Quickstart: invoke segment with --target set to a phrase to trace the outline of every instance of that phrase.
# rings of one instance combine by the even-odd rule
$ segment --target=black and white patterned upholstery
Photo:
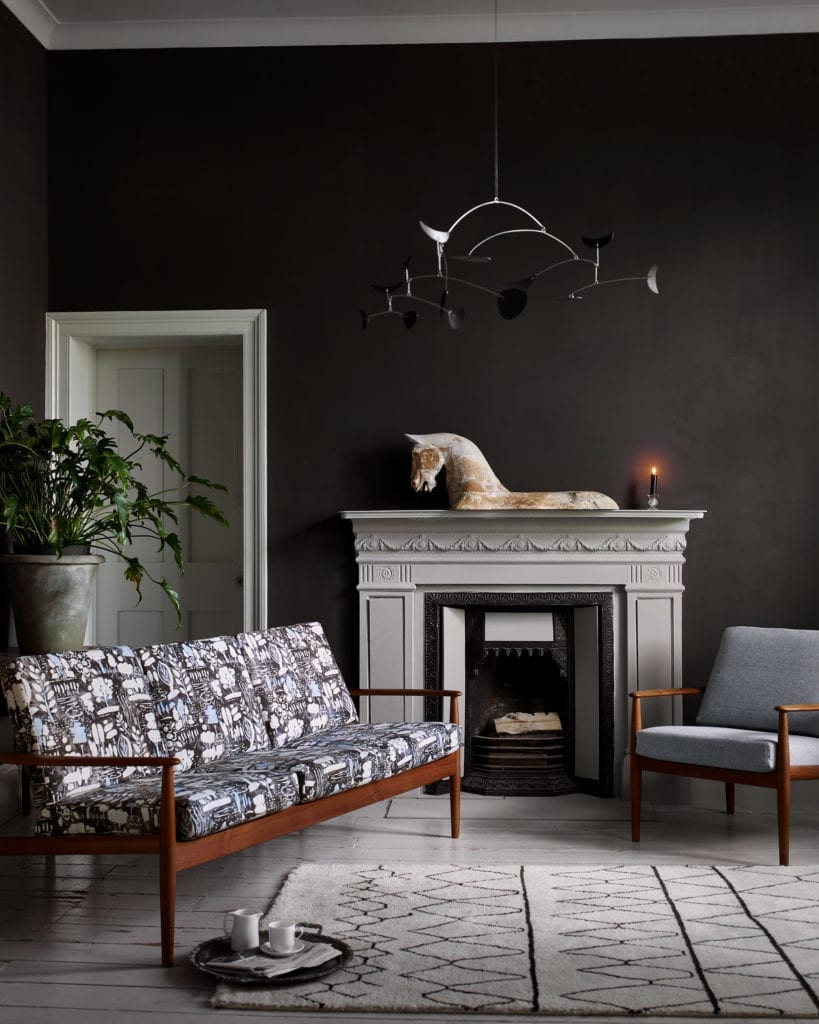
[[[247,776],[223,764],[205,772],[186,772],[175,783],[175,802],[178,840],[196,839],[289,807],[299,801],[294,778],[289,773],[270,771]],[[36,828],[37,835],[110,834],[155,834],[159,832],[160,779],[144,779],[135,782],[103,787],[86,796],[57,802],[43,807]]]
[[[282,748],[250,752],[213,764],[208,770],[183,773],[175,782],[177,837],[181,840],[198,838],[292,805],[332,795],[428,763],[456,750],[460,742],[459,728],[448,723],[385,723],[342,726],[313,735]],[[147,779],[101,788],[88,796],[58,801],[44,808],[36,827],[38,834],[57,835],[92,833],[156,833],[159,829],[160,779]]]
[[[236,637],[219,637],[211,639],[148,647],[138,651],[150,688],[159,724],[168,752],[181,759],[177,773],[200,769],[231,755],[248,751],[268,749],[269,743],[260,708]]]
[[[246,774],[264,773],[272,770],[289,772],[296,778],[301,802],[321,798],[411,769],[443,757],[459,748],[461,738],[459,726],[442,722],[408,723],[401,722],[340,726],[314,734],[275,750],[245,755],[232,759],[231,764],[239,771]]]
[[[262,707],[270,739],[274,747],[282,747],[311,734],[358,721],[357,713],[320,623],[314,622],[274,628],[263,632],[241,634],[239,638],[255,692]]]
[[[53,654],[24,656],[6,664],[2,672],[2,684],[14,728],[17,751],[44,755],[131,756],[163,756],[168,754],[157,723],[148,684],[138,657],[129,647],[121,646]],[[35,808],[51,801],[89,793],[105,785],[158,774],[161,769],[146,767],[115,768],[89,767],[34,768],[31,772],[31,797]]]
[[[2,670],[2,682],[14,726],[17,750],[49,755],[174,756],[181,760],[175,771],[175,802],[178,839],[196,839],[304,801],[316,800],[429,763],[459,749],[460,728],[447,722],[361,724],[320,624],[308,623],[253,633],[132,650],[124,646],[15,659]],[[41,810],[36,829],[40,835],[101,834],[149,834],[159,832],[161,768],[63,767],[32,771],[32,803]]]

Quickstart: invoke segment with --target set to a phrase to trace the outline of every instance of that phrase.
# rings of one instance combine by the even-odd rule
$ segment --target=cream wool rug
[[[211,1003],[216,1007],[265,1009],[546,1014],[711,1016],[715,1015],[819,1017],[819,867],[622,866],[557,868],[552,866],[328,865],[299,866],[289,875],[267,916],[324,923],[324,934],[343,939],[355,952],[350,964],[335,973],[303,986],[272,988],[220,984]]]

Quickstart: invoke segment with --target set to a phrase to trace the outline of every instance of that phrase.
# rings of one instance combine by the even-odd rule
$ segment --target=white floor
[[[140,1022],[190,1024],[210,1017],[218,1024],[238,1024],[258,1019],[314,1024],[318,1022],[363,1020],[399,1024],[401,1015],[299,1014],[214,1010],[207,1005],[215,983],[188,965],[187,953],[195,944],[220,933],[224,911],[247,905],[265,910],[290,867],[303,862],[389,862],[575,864],[628,863],[776,863],[776,822],[770,814],[736,814],[732,819],[716,811],[671,808],[647,809],[640,845],[630,843],[627,808],[623,802],[576,795],[556,798],[488,798],[464,797],[462,835],[458,841],[448,837],[448,800],[430,797],[397,799],[181,874],[178,881],[176,963],[170,970],[159,967],[158,878],[153,857],[7,858],[0,860],[0,1023],[5,1024],[121,1024]],[[791,863],[819,864],[819,813],[794,817]],[[440,1021],[479,1024],[510,1024],[535,1018],[446,1015]],[[20,831],[21,822],[12,822],[3,832]],[[429,1014],[414,1019],[430,1022]]]

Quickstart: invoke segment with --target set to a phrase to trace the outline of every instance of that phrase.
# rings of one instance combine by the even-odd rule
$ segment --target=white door
[[[204,490],[225,512],[231,527],[227,529],[188,510],[181,509],[178,529],[186,565],[181,578],[169,550],[159,554],[155,540],[137,540],[133,547],[150,574],[165,578],[181,597],[182,625],[177,629],[177,614],[160,588],[146,579],[142,583],[143,600],[137,605],[134,587],[123,578],[123,561],[109,554],[99,572],[96,608],[96,643],[138,646],[241,632],[243,621],[242,574],[242,352],[238,346],[210,346],[125,349],[96,349],[95,409],[122,409],[131,417],[138,432],[169,435],[169,448],[187,473],[224,483],[229,493]],[[172,487],[178,478],[148,453],[143,460],[143,478],[152,490]],[[129,433],[114,420],[109,431],[124,444]]]

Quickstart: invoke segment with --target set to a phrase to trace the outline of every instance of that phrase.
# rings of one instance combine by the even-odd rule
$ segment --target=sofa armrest
[[[632,700],[632,706],[630,736],[630,749],[633,753],[635,749],[636,735],[642,728],[641,699],[663,696],[679,696],[703,694],[704,688],[697,688],[682,687],[629,692],[629,696]]]
[[[819,711],[819,704],[789,704],[787,705],[778,705],[774,708],[778,712],[787,714],[797,712],[815,712]]]
[[[445,696],[450,698],[450,724],[460,724],[458,699],[461,695],[462,691],[450,689],[422,689],[400,688],[366,688],[362,689],[349,689],[350,696]]]

